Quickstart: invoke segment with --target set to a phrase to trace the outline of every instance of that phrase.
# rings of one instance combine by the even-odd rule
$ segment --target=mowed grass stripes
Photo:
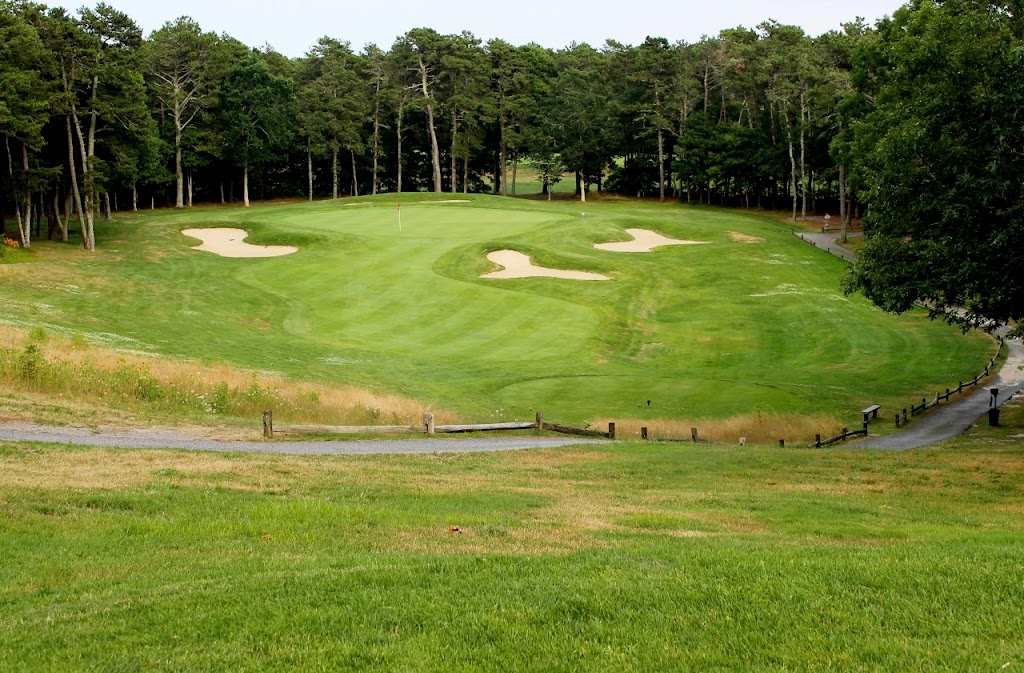
[[[977,373],[994,348],[986,337],[961,333],[918,314],[887,316],[860,297],[844,297],[838,289],[845,264],[797,240],[787,226],[768,218],[720,210],[607,198],[585,204],[459,195],[457,204],[422,193],[351,200],[124,214],[100,228],[100,252],[91,258],[70,247],[40,242],[35,264],[0,266],[11,300],[0,306],[0,320],[79,333],[136,350],[229,363],[303,378],[397,391],[451,408],[467,417],[530,417],[536,408],[559,420],[578,421],[615,414],[639,418],[725,417],[749,412],[826,413],[853,423],[858,409],[873,402],[893,409]],[[182,228],[230,225],[250,231],[248,243],[298,245],[297,254],[269,259],[228,259],[190,249],[198,241],[180,235]],[[598,272],[613,277],[608,283],[540,278],[497,280],[478,277],[493,268],[485,254],[505,248],[523,252],[544,267]],[[594,243],[629,239],[624,229],[636,227],[707,245],[665,247],[648,254],[595,251]]]

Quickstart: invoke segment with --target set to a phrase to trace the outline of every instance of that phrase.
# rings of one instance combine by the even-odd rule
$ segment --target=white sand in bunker
[[[529,257],[523,253],[511,250],[501,250],[488,253],[487,259],[503,267],[503,270],[482,275],[481,278],[498,279],[511,279],[535,277],[548,277],[574,280],[597,281],[610,280],[610,278],[600,274],[588,272],[550,269],[533,265]]]
[[[207,251],[224,257],[235,258],[262,258],[282,256],[292,254],[298,251],[298,247],[288,246],[264,246],[248,244],[243,241],[249,235],[245,230],[233,228],[204,228],[202,229],[188,229],[181,231],[184,235],[204,241],[200,246],[192,246],[196,250]]]
[[[650,230],[632,228],[624,230],[635,239],[631,241],[595,244],[594,247],[601,250],[616,252],[627,252],[648,253],[659,247],[673,245],[702,245],[708,242],[671,239]]]

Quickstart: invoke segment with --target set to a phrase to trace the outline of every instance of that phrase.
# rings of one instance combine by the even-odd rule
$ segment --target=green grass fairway
[[[1024,488],[1020,479],[1024,464],[1017,442],[904,453],[622,443],[610,446],[473,455],[318,458],[86,450],[15,444],[0,448],[0,671],[709,671],[1019,671],[1024,657]]]
[[[767,218],[715,210],[610,199],[585,204],[470,196],[470,203],[443,203],[429,194],[408,194],[380,198],[237,208],[205,208],[124,214],[98,228],[98,253],[91,257],[72,246],[38,242],[35,263],[0,265],[5,292],[0,321],[80,333],[89,340],[132,350],[228,362],[296,377],[402,392],[477,419],[525,419],[541,408],[551,420],[582,421],[596,416],[691,419],[754,412],[829,413],[856,425],[858,409],[874,401],[891,410],[977,373],[994,348],[989,340],[928,321],[922,313],[896,317],[884,314],[860,297],[843,297],[837,289],[845,264],[797,240],[786,226]],[[229,259],[189,249],[198,242],[179,233],[196,226],[236,226],[250,231],[249,242],[298,245],[298,254],[270,259]],[[521,250],[543,266],[599,272],[614,277],[607,283],[550,279],[486,280],[478,276],[492,269],[485,253],[502,248]],[[593,243],[627,239],[624,228],[649,228],[671,238],[707,241],[708,245],[665,247],[648,255],[595,251]],[[764,240],[736,242],[730,231]],[[398,227],[396,200],[401,202],[402,230]]]

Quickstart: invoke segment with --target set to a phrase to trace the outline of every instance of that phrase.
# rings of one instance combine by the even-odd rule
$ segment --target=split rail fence
[[[577,436],[612,439],[616,436],[615,423],[609,423],[607,432],[589,428],[581,428],[568,425],[544,422],[543,412],[537,411],[535,422],[511,422],[480,424],[435,424],[433,413],[424,413],[422,425],[376,425],[354,426],[300,425],[280,425],[274,428],[272,411],[263,411],[263,436],[268,439],[273,439],[276,434],[318,434],[335,435],[358,434],[444,434],[525,430],[548,431]]]
[[[616,439],[616,427],[614,422],[608,424],[607,432],[590,428],[583,428],[544,421],[543,412],[538,411],[534,422],[511,422],[480,424],[435,424],[433,413],[424,413],[422,425],[365,425],[361,426],[285,425],[274,427],[272,411],[263,411],[263,436],[272,440],[276,434],[316,434],[335,435],[358,434],[442,434],[528,430],[547,431],[577,436],[610,439]],[[947,388],[945,393],[937,393],[932,401],[923,398],[920,405],[913,404],[909,408],[909,417],[937,406],[942,401],[948,401],[955,394],[962,394],[965,389],[976,386],[989,375],[1004,346],[1003,338],[999,337],[997,351],[983,371],[972,380],[959,382],[957,388]],[[849,431],[845,426],[839,435],[824,440],[819,433],[810,447],[817,448],[828,446],[853,437],[868,435],[868,416],[871,411],[877,419],[877,404],[861,412],[865,415],[863,429]],[[707,443],[708,440],[699,436],[698,429],[693,427],[690,439],[664,438],[655,438],[650,441],[685,443]],[[895,418],[897,429],[908,421],[908,409],[904,408]],[[641,427],[641,440],[649,440],[648,427]],[[785,447],[785,440],[779,439],[779,445]]]

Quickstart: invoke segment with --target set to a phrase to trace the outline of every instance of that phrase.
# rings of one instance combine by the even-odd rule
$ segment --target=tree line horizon
[[[387,51],[371,43],[356,53],[347,42],[324,36],[303,57],[291,58],[210,32],[186,16],[169,22],[146,37],[130,16],[103,3],[74,13],[23,0],[0,0],[0,196],[25,248],[43,231],[67,241],[73,213],[79,224],[84,248],[95,249],[94,219],[120,209],[228,201],[286,197],[334,197],[408,191],[516,194],[517,168],[528,161],[546,191],[566,173],[575,177],[577,197],[584,199],[590,187],[625,195],[752,208],[789,208],[794,219],[823,207],[837,212],[843,230],[860,207],[873,233],[892,232],[885,242],[869,241],[850,283],[889,310],[904,310],[924,296],[940,311],[970,298],[953,284],[936,294],[907,280],[898,267],[927,271],[947,255],[945,248],[915,248],[905,242],[975,220],[982,244],[1003,222],[1002,233],[1015,232],[1021,209],[1017,152],[1010,149],[1022,133],[1010,112],[1019,106],[1022,50],[1020,0],[913,0],[870,27],[859,18],[815,38],[798,27],[767,20],[753,28],[736,27],[688,44],[651,36],[637,46],[608,40],[599,49],[584,43],[556,49],[417,28],[399,36]],[[1008,312],[988,307],[970,317],[1006,320]],[[974,250],[961,245],[959,259],[974,259]]]

